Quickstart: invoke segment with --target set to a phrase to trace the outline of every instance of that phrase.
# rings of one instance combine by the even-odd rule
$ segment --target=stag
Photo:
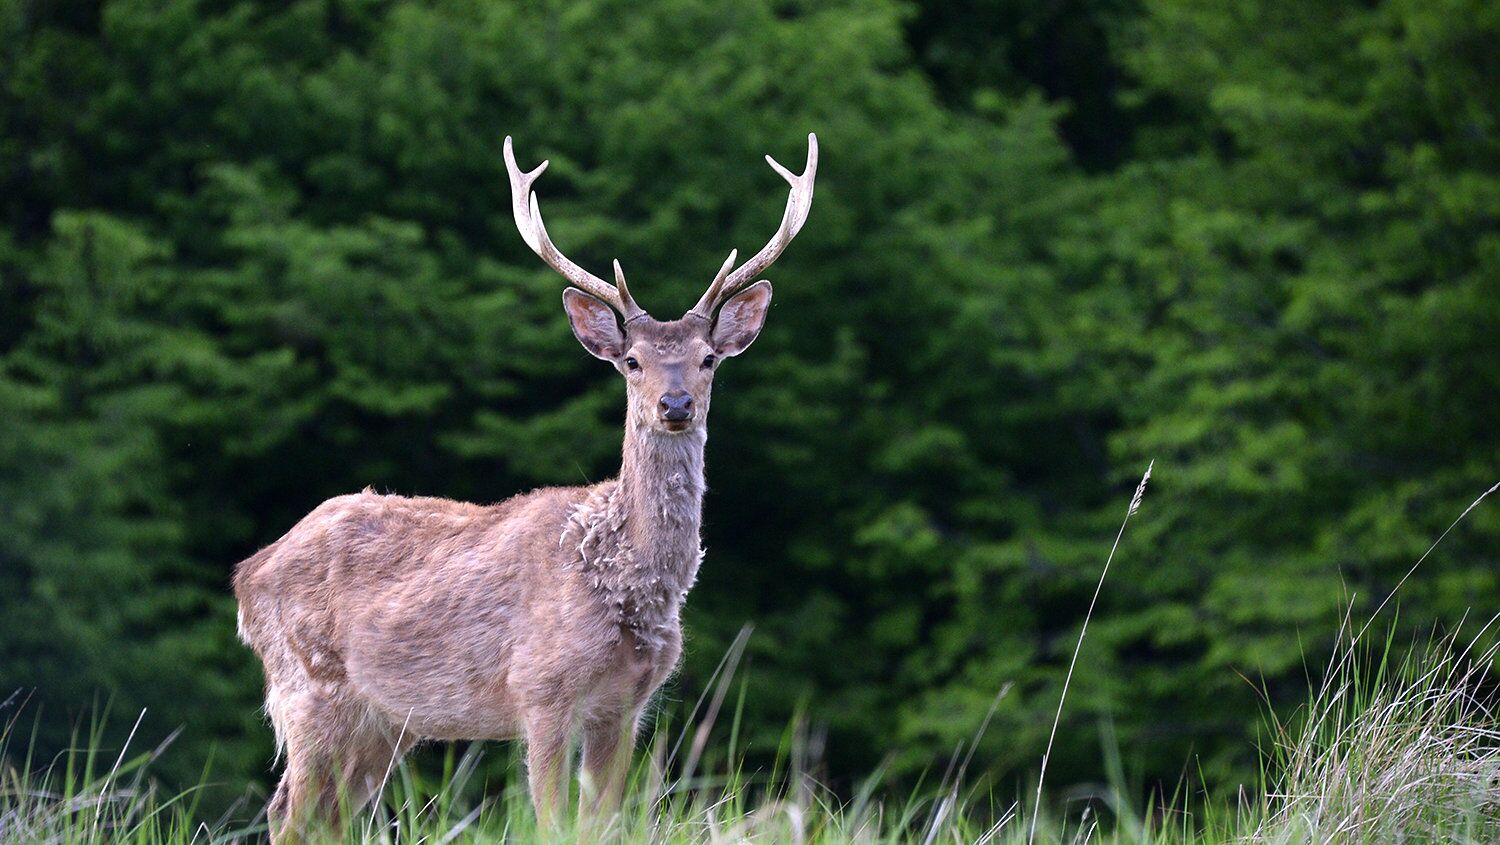
[[[361,493],[333,498],[319,505],[282,537],[237,566],[234,580],[240,637],[260,656],[266,675],[265,707],[286,766],[267,809],[274,841],[297,839],[314,819],[329,824],[378,795],[394,762],[423,740],[525,739],[530,796],[542,824],[553,824],[570,782],[570,748],[582,741],[583,813],[604,818],[617,808],[644,708],[678,663],[682,647],[680,612],[701,563],[700,533],[707,417],[713,377],[721,362],[749,348],[763,326],[771,300],[771,284],[755,278],[779,257],[807,220],[818,159],[816,137],[809,134],[806,168],[797,175],[766,157],[791,188],[780,228],[759,252],[739,266],[732,251],[696,305],[678,320],[656,321],[633,300],[617,260],[612,285],[569,260],[550,240],[532,187],[549,162],[525,173],[517,166],[509,136],[503,142],[515,221],[526,244],[568,282],[562,303],[573,332],[587,352],[613,365],[625,381],[628,406],[619,476],[590,486],[543,488],[488,506],[443,499]]]

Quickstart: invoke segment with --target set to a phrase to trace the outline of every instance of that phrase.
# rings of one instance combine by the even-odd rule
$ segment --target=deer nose
[[[691,418],[693,404],[691,395],[685,391],[679,390],[666,393],[661,396],[659,404],[663,419],[669,421],[683,421]]]

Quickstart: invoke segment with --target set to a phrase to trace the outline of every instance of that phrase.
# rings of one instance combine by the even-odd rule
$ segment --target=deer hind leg
[[[326,764],[321,760],[316,749],[310,747],[299,736],[288,738],[285,769],[267,810],[271,839],[275,845],[290,845],[303,841],[312,825],[319,821],[319,811],[324,796],[332,792]]]
[[[267,695],[267,708],[285,757],[285,766],[278,786],[267,808],[267,813],[272,842],[280,845],[301,842],[319,816],[328,796],[334,792],[328,753],[331,746],[327,733],[326,705],[302,685],[273,684]]]
[[[391,772],[399,761],[415,744],[414,740],[403,732],[388,730],[382,725],[364,725],[357,733],[346,740],[335,763],[335,813],[352,815],[361,811],[381,793]]]
[[[311,692],[302,691],[280,697],[272,715],[279,736],[285,743],[286,764],[282,779],[267,809],[273,842],[280,845],[303,841],[309,834],[336,831],[346,815],[357,812],[379,793],[393,764],[413,745],[411,740],[370,719],[360,706],[336,703]]]

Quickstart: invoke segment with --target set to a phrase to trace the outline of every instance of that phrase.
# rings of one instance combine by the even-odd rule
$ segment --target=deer
[[[341,813],[357,812],[380,794],[393,764],[422,741],[524,740],[528,787],[540,825],[553,826],[572,782],[572,749],[581,745],[581,817],[606,818],[617,811],[644,713],[654,694],[675,671],[682,653],[681,610],[702,562],[701,526],[710,389],[721,362],[747,350],[764,326],[773,292],[769,281],[757,279],[783,252],[808,219],[818,161],[817,137],[809,133],[806,165],[800,175],[765,157],[791,188],[779,228],[766,245],[741,265],[732,250],[695,306],[676,320],[658,321],[635,303],[617,259],[612,285],[569,260],[549,238],[533,186],[550,162],[523,173],[507,135],[503,147],[516,226],[528,247],[566,280],[562,304],[573,334],[588,353],[611,364],[624,379],[627,402],[621,465],[617,477],[586,486],[540,488],[491,505],[364,492],[327,499],[280,538],[235,566],[238,634],[264,664],[266,712],[285,767],[265,811],[274,843],[298,842],[314,824],[337,824]]]

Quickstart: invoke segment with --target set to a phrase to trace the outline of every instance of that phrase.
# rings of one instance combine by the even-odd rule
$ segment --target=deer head
[[[516,164],[510,136],[504,140],[504,154],[511,185],[515,221],[527,245],[573,286],[564,291],[563,304],[575,336],[589,353],[613,364],[626,380],[629,424],[636,428],[679,434],[702,427],[707,416],[714,373],[722,360],[740,354],[754,341],[763,326],[773,293],[769,281],[751,281],[777,259],[806,222],[811,203],[818,158],[817,138],[810,133],[807,162],[803,173],[796,176],[767,155],[767,162],[792,186],[779,230],[755,256],[736,268],[737,252],[732,251],[698,303],[678,320],[658,321],[634,303],[618,259],[614,263],[615,284],[610,284],[573,263],[554,246],[544,226],[532,184],[547,169],[547,160],[530,172],[522,172]]]

